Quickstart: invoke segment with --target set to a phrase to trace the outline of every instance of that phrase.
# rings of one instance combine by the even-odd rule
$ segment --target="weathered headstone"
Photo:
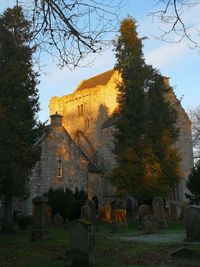
[[[200,241],[200,207],[192,205],[186,209],[186,240],[189,241]]]
[[[136,217],[138,211],[138,207],[136,199],[132,197],[129,197],[126,201],[126,205],[127,217],[130,219],[132,219]]]
[[[159,231],[159,220],[157,216],[153,215],[147,215],[142,218],[142,228],[141,228],[144,232],[148,234],[153,233],[158,233]]]
[[[189,248],[181,247],[183,248],[180,248],[175,251],[174,251],[170,254],[171,258],[172,264],[173,267],[199,267],[200,265],[200,252],[196,250],[193,250]]]
[[[85,267],[94,267],[95,258],[94,253],[94,235],[93,226],[91,222],[84,220],[76,220],[70,223],[69,224],[69,229],[71,244],[71,250],[72,262],[71,267],[76,267],[80,266]]]
[[[91,210],[89,206],[87,205],[85,205],[81,207],[81,219],[89,221],[92,223],[91,214]]]
[[[94,225],[96,222],[96,207],[95,202],[91,199],[87,199],[84,204],[88,206],[90,209],[90,220]]]
[[[167,223],[165,215],[164,204],[164,203],[161,197],[154,197],[152,204],[153,211],[153,215],[157,216],[157,217],[159,221],[159,227],[160,229],[164,229],[167,228]]]
[[[64,222],[63,218],[62,217],[59,213],[56,213],[53,218],[53,222],[54,226],[58,227],[56,226],[62,226]]]
[[[170,220],[174,221],[178,220],[178,218],[177,205],[175,201],[171,201],[170,203],[169,201],[169,214]]]
[[[35,197],[32,202],[33,202],[33,216],[32,235],[32,240],[41,239],[47,239],[48,237],[48,219],[46,209],[47,211],[47,203],[48,199],[45,197]]]
[[[142,218],[146,216],[146,215],[150,215],[151,214],[151,210],[149,205],[143,204],[144,205],[140,205],[138,208],[139,216],[139,227],[141,227],[142,223]]]

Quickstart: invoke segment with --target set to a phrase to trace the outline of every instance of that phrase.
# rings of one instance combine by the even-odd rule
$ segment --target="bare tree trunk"
[[[9,195],[5,195],[4,213],[3,220],[2,229],[2,233],[13,233],[14,231],[13,213],[12,203],[13,199],[13,197]]]

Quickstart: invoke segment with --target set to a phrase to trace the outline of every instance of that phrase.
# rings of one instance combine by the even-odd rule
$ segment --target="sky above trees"
[[[182,105],[186,110],[191,107],[196,106],[200,104],[200,89],[199,91],[200,77],[199,73],[200,67],[200,57],[199,50],[189,49],[187,40],[185,40],[181,43],[177,44],[159,41],[155,36],[160,36],[159,28],[162,27],[158,22],[152,22],[152,17],[148,14],[157,9],[156,2],[158,1],[134,0],[127,0],[126,4],[121,10],[121,19],[129,15],[130,15],[137,19],[139,36],[143,37],[147,35],[148,39],[144,41],[144,54],[147,62],[160,70],[163,75],[170,77],[170,83],[174,88],[174,90],[178,98],[182,100]],[[42,55],[41,60],[42,72],[40,78],[41,82],[39,86],[40,96],[41,110],[39,113],[40,120],[44,121],[49,118],[49,113],[48,106],[50,98],[56,95],[59,96],[65,95],[73,92],[81,81],[106,70],[113,68],[115,62],[115,58],[111,48],[94,57],[89,57],[83,64],[90,62],[90,66],[70,70],[65,66],[61,71],[59,68],[50,56]],[[186,19],[191,23],[198,24],[198,19],[200,12],[200,6],[197,6],[196,8],[187,13]],[[0,12],[2,13],[5,8],[16,3],[16,0],[2,0],[0,3]],[[117,34],[113,33],[108,36],[109,39],[114,39]],[[24,0],[20,2],[23,4]]]

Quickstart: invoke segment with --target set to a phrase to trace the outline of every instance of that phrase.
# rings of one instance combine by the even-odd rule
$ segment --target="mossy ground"
[[[176,249],[185,246],[195,247],[196,249],[200,249],[200,244],[196,243],[192,245],[184,243],[185,228],[183,224],[179,223],[170,224],[168,230],[163,230],[157,235],[145,235],[141,232],[137,230],[137,222],[129,223],[129,227],[121,227],[118,233],[113,234],[109,225],[101,224],[97,224],[95,251],[96,249],[96,267],[117,267],[148,266],[146,267],[172,266],[170,260],[169,254]],[[70,267],[70,243],[68,231],[66,227],[60,227],[58,228],[50,228],[49,236],[49,240],[34,241],[30,241],[31,234],[31,230],[18,230],[17,233],[9,235],[0,235],[0,267]]]

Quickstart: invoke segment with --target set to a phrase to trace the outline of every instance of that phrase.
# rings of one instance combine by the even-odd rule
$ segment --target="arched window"
[[[78,107],[78,116],[80,116],[80,106],[78,105],[77,109]]]
[[[83,104],[81,104],[81,115],[83,115]]]
[[[88,128],[89,128],[90,124],[89,126],[90,122],[88,118],[86,118],[85,121],[85,127]]]
[[[63,175],[63,166],[62,161],[60,157],[60,155],[57,160],[57,177],[62,177]]]

